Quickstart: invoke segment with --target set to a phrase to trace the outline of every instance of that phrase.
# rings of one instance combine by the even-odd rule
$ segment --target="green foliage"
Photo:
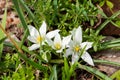
[[[33,4],[32,11],[33,9],[33,11],[36,16],[36,20],[39,26],[41,24],[41,20],[46,20],[48,24],[50,30],[53,29],[59,29],[63,32],[60,32],[64,35],[68,34],[69,30],[72,30],[73,27],[79,27],[77,26],[81,25],[86,22],[90,24],[92,27],[97,20],[97,17],[96,17],[98,13],[98,11],[97,7],[96,7],[92,4],[91,0],[87,1],[86,0],[84,1],[78,1],[78,0],[71,2],[73,1],[59,0],[47,0],[41,1],[39,0],[34,3]],[[29,5],[31,3],[28,3],[28,7]],[[37,27],[39,27],[38,25]]]
[[[8,54],[5,55],[5,60],[2,62],[0,64],[2,64],[0,67],[1,72],[0,73],[3,72],[4,72],[4,76],[1,76],[2,80],[6,79],[5,80],[7,79],[10,80],[10,79],[15,80],[22,80],[20,79],[25,80],[34,80],[35,79],[33,70],[32,66],[30,66],[26,64],[27,65],[22,64],[18,55],[19,54],[14,54],[12,55],[8,53]],[[8,76],[7,74],[8,72]]]
[[[115,79],[116,80],[120,80],[120,70],[117,71],[111,75],[111,78],[114,80]]]
[[[89,0],[12,0],[14,4],[14,6],[20,18],[22,25],[24,29],[23,39],[19,42],[15,42],[21,50],[21,52],[11,43],[7,43],[3,41],[6,39],[3,32],[2,34],[1,32],[2,38],[0,38],[0,44],[2,44],[0,47],[1,48],[0,52],[3,53],[2,51],[4,47],[8,46],[15,49],[13,53],[6,53],[2,56],[2,60],[0,63],[0,74],[2,74],[1,78],[0,79],[7,80],[11,80],[9,79],[16,80],[33,80],[37,79],[46,80],[55,80],[59,79],[66,80],[70,80],[72,76],[75,80],[76,75],[75,70],[79,68],[83,70],[85,70],[91,73],[100,79],[109,80],[117,78],[119,79],[119,71],[113,74],[111,78],[99,71],[95,69],[88,66],[82,65],[78,63],[80,62],[73,64],[75,65],[70,64],[70,58],[63,58],[64,53],[65,55],[65,50],[59,54],[57,54],[55,50],[51,49],[52,48],[46,44],[48,43],[45,43],[42,47],[40,44],[40,49],[38,50],[33,51],[29,51],[28,46],[32,45],[31,44],[30,42],[25,39],[28,37],[28,24],[33,25],[34,25],[38,30],[40,26],[42,21],[45,20],[47,23],[48,29],[49,27],[48,31],[50,31],[54,29],[60,29],[62,35],[68,35],[70,31],[79,26],[80,25],[82,25],[82,28],[85,28],[85,32],[84,30],[83,33],[83,41],[93,42],[93,48],[91,52],[93,52],[105,49],[112,48],[118,46],[120,46],[120,40],[118,39],[113,40],[104,42],[101,42],[104,37],[98,33],[110,22],[115,25],[119,27],[120,23],[117,19],[115,23],[114,20],[120,13],[120,11],[119,11],[115,13],[110,17],[108,17],[93,4],[93,2],[98,2],[100,1],[100,5],[102,6],[106,3],[109,8],[112,9],[115,5],[108,0],[96,0],[97,1]],[[94,27],[94,26],[97,22],[97,15],[101,13],[101,16],[105,17],[106,20],[95,30],[91,28],[86,28],[87,27]],[[94,62],[99,63],[113,65],[120,66],[118,63],[110,62],[108,61],[94,60]],[[6,15],[6,10],[5,13],[2,26],[5,27]],[[35,74],[36,71],[40,71],[37,73],[37,77]],[[80,56],[81,58],[81,56],[84,51],[85,47],[82,52]],[[24,17],[26,12],[28,16]]]
[[[100,48],[100,44],[103,38],[105,38],[105,37],[101,35],[97,35],[95,34],[95,30],[91,29],[86,29],[86,31],[84,33],[83,39],[88,40],[92,42],[94,42],[93,47],[94,51],[98,51]],[[92,37],[92,38],[91,39],[91,37]]]
[[[57,80],[58,79],[57,74],[58,76],[57,71],[56,65],[54,65],[51,71],[51,74],[49,80]]]
[[[30,67],[26,65],[26,67],[25,67],[20,64],[19,65],[18,67],[17,67],[15,72],[13,73],[12,78],[14,80],[22,80],[20,79],[25,80],[34,80],[35,78],[33,70],[32,72],[32,67],[30,65]]]
[[[114,5],[113,4],[113,3],[108,0],[106,1],[106,5],[111,9],[112,9]]]
[[[74,71],[77,65],[76,66],[76,62],[74,65],[69,65],[69,64],[66,58],[64,58],[64,67],[62,67],[62,80],[70,80],[71,77],[75,75]]]

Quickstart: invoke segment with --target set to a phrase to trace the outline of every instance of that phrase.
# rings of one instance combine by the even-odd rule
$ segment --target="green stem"
[[[59,64],[64,63],[64,60],[62,59],[55,59],[53,60],[54,59],[50,60],[50,63],[54,63],[55,65],[55,63]]]

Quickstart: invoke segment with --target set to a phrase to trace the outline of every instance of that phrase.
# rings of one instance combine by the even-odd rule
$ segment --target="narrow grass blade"
[[[111,78],[106,75],[102,73],[98,70],[84,65],[82,65],[78,63],[78,67],[81,69],[85,70],[93,74],[93,75],[97,75],[96,76],[101,78],[103,80],[113,80]]]
[[[19,0],[20,4],[21,4],[28,14],[30,19],[34,22],[34,25],[38,24],[37,23],[36,19],[33,13],[32,12],[27,6],[23,0]]]
[[[116,66],[120,67],[120,63],[116,62],[114,62],[106,60],[94,60],[95,63],[98,63],[103,64]]]
[[[0,45],[0,61],[1,59],[3,48],[3,44],[5,36],[4,32],[0,29],[0,42],[1,40]],[[5,29],[6,25],[6,21],[7,13],[7,8],[6,6],[5,10],[2,21],[1,25],[2,24],[3,29]]]
[[[106,45],[113,44],[120,43],[120,38],[115,39],[111,40],[101,43],[104,45]]]
[[[23,26],[24,30],[29,29],[27,27],[27,23],[26,22],[22,11],[19,5],[19,1],[21,0],[12,0],[13,3],[17,12]]]
[[[22,2],[22,0],[12,0],[14,4],[16,10],[20,19],[23,27],[25,31],[25,33],[24,33],[25,35],[23,37],[21,42],[21,46],[20,47],[21,47],[27,37],[28,34],[30,32],[28,30],[27,24],[22,11],[20,7],[20,2]],[[27,8],[28,12],[30,12],[32,18],[34,18],[33,14],[28,10],[28,8]],[[25,6],[25,9],[26,9],[26,6]],[[23,4],[24,4],[24,3]],[[24,5],[23,5],[24,6]]]
[[[57,72],[56,65],[54,65],[52,69],[51,74],[49,80],[58,80],[57,77]]]

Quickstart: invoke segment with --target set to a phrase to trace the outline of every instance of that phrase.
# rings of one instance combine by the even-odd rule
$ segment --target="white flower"
[[[57,53],[61,53],[66,46],[67,46],[71,39],[71,35],[64,37],[63,37],[62,41],[60,35],[61,34],[57,33],[54,39],[54,41],[50,40],[48,42],[49,45],[52,46],[53,49],[56,50]]]
[[[35,43],[33,45],[29,47],[29,50],[34,50],[39,48],[41,46],[39,45],[44,45],[44,43],[46,39],[46,38],[50,38],[50,39],[54,37],[56,34],[57,32],[58,34],[59,30],[55,30],[47,33],[46,35],[46,33],[47,29],[46,31],[47,26],[44,20],[40,28],[39,27],[39,31],[34,27],[30,25],[28,27],[30,34],[30,36],[28,36],[28,40],[29,40],[33,43]]]
[[[77,27],[79,28],[73,30],[72,33],[73,37],[73,41],[72,39],[69,44],[69,48],[66,50],[66,54],[63,56],[68,57],[70,55],[72,55],[72,64],[73,64],[77,61],[79,60],[79,55],[80,57],[81,50],[84,50],[82,55],[81,56],[82,59],[90,65],[94,66],[94,65],[93,61],[91,57],[87,51],[90,47],[91,48],[93,43],[91,42],[83,42],[82,44],[82,31],[81,27]]]

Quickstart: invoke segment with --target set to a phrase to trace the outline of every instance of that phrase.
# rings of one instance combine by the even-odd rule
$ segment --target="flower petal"
[[[39,29],[40,35],[45,36],[46,34],[46,30],[47,26],[45,22],[44,20],[40,28]]]
[[[34,43],[37,43],[35,37],[33,36],[28,36],[27,39]]]
[[[64,49],[65,47],[65,45],[66,47],[71,40],[71,35],[68,36],[63,38],[62,43]]]
[[[49,46],[53,46],[54,44],[52,40],[46,37],[46,42],[47,42]]]
[[[72,49],[75,44],[74,43],[71,39],[68,45],[68,47]]]
[[[40,44],[33,44],[32,46],[28,47],[30,51],[38,49],[40,46]]]
[[[63,48],[61,48],[61,49],[56,51],[57,53],[61,53],[63,50]]]
[[[88,52],[85,52],[81,57],[82,59],[90,65],[94,66],[93,60],[92,59]]]
[[[28,28],[31,36],[33,36],[37,37],[39,34],[38,30],[34,27],[32,25],[28,25]]]
[[[78,42],[76,43],[81,43],[82,41],[82,30],[80,26],[76,29],[75,35],[73,35],[74,39],[74,41]]]
[[[84,42],[80,44],[81,48],[84,49],[82,48],[86,47],[85,50],[87,50],[92,47],[93,42]]]
[[[68,57],[68,56],[73,54],[73,51],[71,49],[67,49],[65,55],[64,53],[64,57]]]
[[[46,34],[46,37],[50,38],[50,39],[54,37],[57,33],[58,35],[58,32],[61,30],[53,30],[55,31],[51,31]]]
[[[72,54],[72,65],[79,60],[79,58],[78,54]]]
[[[60,34],[56,34],[55,38],[54,39],[54,44],[59,43],[61,44],[62,41],[61,40]]]

